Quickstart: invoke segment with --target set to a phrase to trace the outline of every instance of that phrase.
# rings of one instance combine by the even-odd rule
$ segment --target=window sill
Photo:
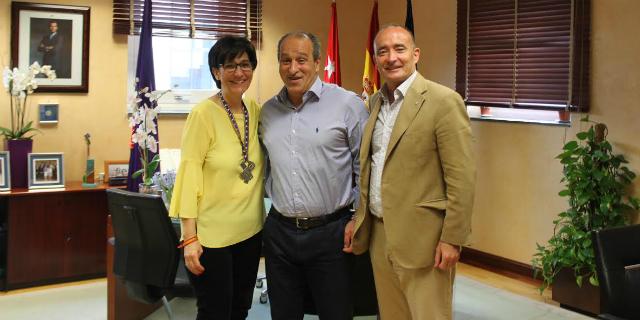
[[[480,107],[474,106],[467,106],[468,115],[472,121],[500,122],[513,123],[519,123],[550,126],[571,127],[571,120],[567,121],[560,121],[558,115],[557,111],[534,110],[499,108],[489,108],[490,115],[481,115]]]

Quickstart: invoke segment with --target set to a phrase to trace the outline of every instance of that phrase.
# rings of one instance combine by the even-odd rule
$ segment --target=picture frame
[[[127,160],[104,160],[105,183],[108,183],[110,185],[126,185],[128,177],[129,161]]]
[[[28,153],[28,189],[64,188],[64,172],[63,153]]]
[[[11,187],[11,181],[10,160],[10,151],[0,151],[0,191],[10,191]]]
[[[11,66],[20,68],[27,67],[36,61],[41,65],[51,65],[56,72],[56,79],[36,78],[38,85],[36,92],[88,92],[90,7],[17,2],[12,2],[11,29]]]
[[[39,123],[44,124],[51,124],[58,123],[58,120],[59,108],[58,104],[52,104],[46,103],[48,104],[39,104]]]

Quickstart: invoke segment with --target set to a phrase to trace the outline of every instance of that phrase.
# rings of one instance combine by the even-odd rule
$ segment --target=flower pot
[[[26,188],[28,185],[28,162],[27,158],[28,154],[32,152],[33,140],[29,139],[12,139],[7,141],[7,149],[10,153],[10,161],[11,183],[11,188]]]
[[[163,193],[162,192],[158,186],[154,185],[145,185],[141,183],[138,186],[138,192],[140,193],[151,194],[160,195]]]
[[[481,108],[480,106],[480,111],[481,117],[490,117],[491,115],[491,107],[482,106]]]
[[[571,112],[568,110],[559,110],[558,113],[558,121],[562,123],[566,123],[570,122],[571,116]]]
[[[559,302],[561,307],[575,311],[592,315],[600,314],[601,309],[600,288],[592,285],[589,283],[588,279],[584,279],[581,287],[578,286],[572,269],[564,268],[555,276],[552,291],[552,299],[557,302]]]

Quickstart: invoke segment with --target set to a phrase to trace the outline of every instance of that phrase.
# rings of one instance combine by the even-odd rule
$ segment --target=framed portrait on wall
[[[9,191],[11,187],[10,172],[10,153],[7,151],[0,151],[0,191]]]
[[[28,153],[28,189],[60,188],[64,187],[64,178],[63,153]]]
[[[36,79],[38,86],[35,92],[88,92],[88,71],[90,8],[88,7],[17,2],[12,2],[11,31],[11,58],[12,66],[22,68],[37,62],[41,65],[50,65],[52,69],[56,71],[56,79],[50,81],[43,76]]]

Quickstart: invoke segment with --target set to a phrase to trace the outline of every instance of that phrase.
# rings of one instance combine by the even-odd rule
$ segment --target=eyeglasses
[[[247,62],[243,62],[239,63],[227,63],[219,65],[219,67],[223,69],[225,72],[232,73],[236,71],[238,67],[239,67],[241,71],[245,72],[252,71],[253,67],[251,63]]]

